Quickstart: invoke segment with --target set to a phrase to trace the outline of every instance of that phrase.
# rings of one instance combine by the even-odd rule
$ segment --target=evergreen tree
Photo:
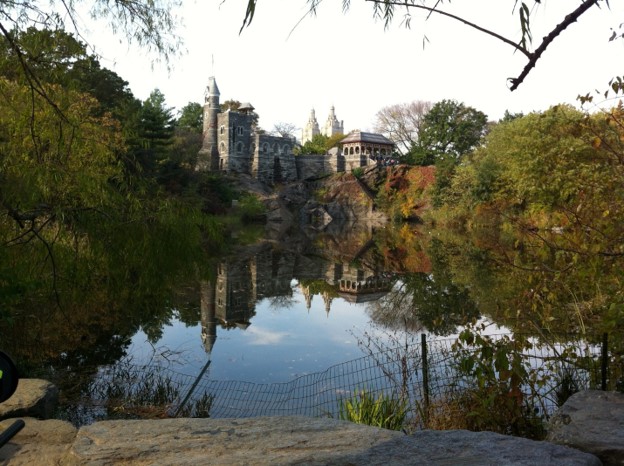
[[[174,121],[172,109],[166,106],[165,97],[160,90],[155,89],[143,103],[139,112],[138,133],[138,148],[136,149],[137,157],[146,174],[155,174],[157,170],[158,165],[165,163],[169,155],[169,150],[173,141],[174,127]]]

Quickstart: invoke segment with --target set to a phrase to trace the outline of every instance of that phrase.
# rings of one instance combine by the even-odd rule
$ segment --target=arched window
[[[262,151],[266,153],[269,151],[269,147],[268,143],[264,143],[262,146]]]
[[[241,154],[243,151],[243,149],[244,147],[242,142],[238,142],[236,146],[236,149],[237,153]]]
[[[221,125],[220,128],[220,134],[224,134],[224,131],[225,129],[223,125]]]
[[[225,154],[226,152],[226,147],[224,142],[221,142],[220,146],[219,147],[219,153],[221,154]]]

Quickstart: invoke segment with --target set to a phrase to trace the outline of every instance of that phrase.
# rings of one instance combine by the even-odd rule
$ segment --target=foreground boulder
[[[39,420],[32,418],[23,418],[26,426],[20,431],[5,445],[0,448],[0,464],[16,466],[27,465],[58,465],[65,458],[76,436],[77,429],[66,421],[54,420]],[[0,421],[0,432],[4,432],[15,420]]]
[[[412,435],[331,419],[299,417],[265,417],[240,419],[175,419],[152,421],[105,421],[81,428],[63,464],[142,464],[177,465],[181,464],[274,465],[296,464],[317,465],[388,465],[441,464],[570,465],[601,465],[595,456],[562,446],[486,432],[450,431],[423,431]]]
[[[47,419],[53,417],[54,412],[58,404],[58,390],[56,386],[46,380],[36,379],[20,379],[15,393],[7,400],[0,404],[0,420],[5,419],[19,417],[32,417],[40,419]]]
[[[572,447],[584,451],[592,453],[600,458],[605,465],[624,465],[624,393],[590,390],[577,393],[570,397],[555,415],[551,418],[547,440],[551,442]]]

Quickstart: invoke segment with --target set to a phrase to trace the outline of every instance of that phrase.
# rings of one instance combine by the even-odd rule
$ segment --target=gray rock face
[[[155,421],[112,421],[100,422],[81,429],[68,457],[68,464],[86,464],[99,465],[128,462],[133,464],[188,465],[206,464],[225,465],[249,464],[258,465],[301,464],[340,464],[342,458],[352,458],[373,446],[404,435],[400,433],[329,419],[282,417],[266,417],[241,419],[175,419]]]
[[[0,449],[0,464],[13,466],[24,465],[58,465],[66,455],[76,435],[77,429],[67,422],[58,420],[48,420],[42,421],[31,418],[24,418],[25,427]],[[3,431],[12,424],[14,420],[0,421],[0,431]]]
[[[20,379],[16,391],[11,398],[0,404],[0,420],[5,419],[19,417],[32,417],[42,419],[47,419],[52,417],[58,402],[58,389],[51,383],[47,381],[39,379]]]
[[[571,446],[580,450],[592,453],[600,458],[605,465],[624,465],[624,394],[591,390],[577,393],[570,397],[558,412],[551,418],[547,440],[554,443]]]
[[[385,462],[393,464],[468,465],[512,465],[516,466],[577,465],[589,465],[598,466],[602,464],[596,456],[563,446],[489,432],[473,432],[461,430],[449,431],[428,431],[419,432],[378,448],[372,448],[378,458],[391,456],[393,460]]]
[[[67,457],[61,464],[123,464],[196,465],[201,464],[222,465],[276,465],[295,464],[318,465],[410,465],[418,464],[523,465],[601,465],[595,456],[562,446],[485,432],[477,433],[465,431],[423,431],[410,436],[397,432],[331,419],[296,417],[266,417],[242,419],[176,419],[152,421],[105,421],[81,428]]]

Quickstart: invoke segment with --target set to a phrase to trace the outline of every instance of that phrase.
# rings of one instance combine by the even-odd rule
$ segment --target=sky
[[[337,117],[344,122],[345,132],[353,130],[373,131],[376,112],[387,106],[420,100],[434,103],[446,99],[454,99],[483,112],[493,121],[502,118],[506,110],[525,113],[544,110],[559,102],[579,106],[576,96],[598,89],[604,92],[611,77],[624,74],[624,39],[608,42],[611,30],[624,21],[624,2],[611,2],[611,9],[593,7],[553,42],[521,86],[513,92],[508,89],[507,78],[518,76],[527,62],[526,57],[502,42],[450,19],[437,16],[426,19],[422,13],[413,10],[410,29],[400,24],[404,13],[397,11],[394,22],[386,30],[382,21],[374,20],[372,5],[362,0],[352,0],[350,10],[343,14],[341,0],[323,0],[316,16],[306,16],[306,0],[260,0],[252,24],[239,34],[248,0],[183,0],[182,7],[175,11],[182,25],[177,31],[184,41],[184,52],[172,59],[170,72],[164,64],[152,63],[153,57],[96,24],[86,35],[102,58],[102,65],[113,70],[126,80],[137,99],[145,100],[155,88],[163,93],[169,106],[178,110],[190,102],[202,102],[209,76],[215,76],[221,93],[221,102],[230,99],[252,103],[260,117],[260,127],[270,131],[278,123],[288,123],[303,128],[313,108],[322,127],[333,105]],[[443,3],[445,8],[513,40],[520,38],[519,20],[512,10],[515,0],[500,1],[472,0],[468,2]],[[534,45],[581,2],[566,0],[542,0],[532,17]]]

